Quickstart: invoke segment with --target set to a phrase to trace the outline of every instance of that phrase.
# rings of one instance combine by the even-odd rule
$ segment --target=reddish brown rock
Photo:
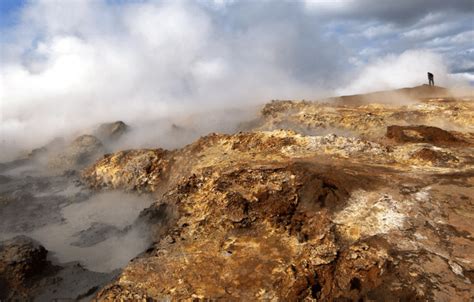
[[[410,125],[435,124],[441,120],[456,124],[459,129],[469,129],[474,107],[466,100],[425,100],[406,105],[368,104],[361,99],[353,104],[329,104],[287,101],[266,105],[255,131],[230,135],[210,134],[183,148],[174,151],[154,150],[126,151],[107,156],[84,172],[84,179],[93,187],[155,192],[157,202],[140,217],[152,223],[155,245],[128,264],[118,278],[99,292],[95,300],[114,301],[119,299],[261,301],[467,301],[473,300],[472,281],[474,245],[472,241],[473,226],[469,224],[474,212],[472,198],[474,185],[472,151],[467,130],[455,133],[428,126],[413,126],[389,128],[393,140],[383,139],[387,128],[399,119]],[[327,134],[302,135],[292,130],[272,130],[282,125],[289,125],[310,131],[325,129],[343,131],[341,135]],[[414,144],[404,142],[441,144],[443,148]],[[385,94],[374,94],[368,99],[375,100]]]
[[[395,141],[399,143],[429,143],[434,145],[445,146],[461,146],[466,144],[466,142],[452,134],[452,133],[442,129],[435,127],[421,125],[419,126],[398,126],[395,125],[387,127],[386,137]]]

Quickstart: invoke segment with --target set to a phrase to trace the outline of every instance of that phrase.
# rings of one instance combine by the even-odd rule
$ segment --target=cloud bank
[[[422,36],[439,35],[438,39],[447,39],[442,28],[434,29],[434,34],[422,29],[438,11],[443,10],[455,15],[463,9],[467,2],[448,10],[442,2],[436,2],[433,12],[424,8],[417,14],[406,15],[403,11],[417,9],[403,4],[399,10],[388,10],[382,5],[373,5],[371,12],[365,12],[353,1],[328,5],[326,1],[285,2],[281,1],[76,1],[39,0],[30,2],[21,8],[16,25],[1,29],[2,40],[0,96],[1,100],[1,147],[17,145],[28,148],[38,145],[49,139],[96,123],[120,119],[132,123],[222,108],[250,106],[275,98],[312,99],[344,91],[348,93],[415,85],[425,82],[426,71],[433,71],[442,84],[451,68],[444,53],[431,50],[423,45],[415,45],[416,51],[409,44],[383,49],[378,39],[404,28],[407,41]],[[457,26],[458,43],[466,43],[461,26]],[[357,34],[347,29],[355,24],[363,30]],[[358,34],[374,41],[364,45]],[[439,48],[444,41],[429,40]],[[415,1],[421,8],[427,2]]]
[[[366,66],[360,71],[355,79],[342,89],[337,90],[339,94],[344,95],[362,93],[376,89],[381,90],[387,90],[396,87],[407,87],[416,86],[426,81],[427,75],[427,71],[437,75],[435,85],[455,85],[457,81],[448,76],[447,66],[445,65],[441,56],[425,50],[411,50],[398,55],[391,54],[375,60]]]

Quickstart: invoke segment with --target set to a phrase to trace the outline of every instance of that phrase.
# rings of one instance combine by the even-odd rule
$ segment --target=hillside
[[[105,154],[100,140],[87,136],[75,140],[66,153],[51,160],[41,159],[56,168],[66,164],[68,172],[53,180],[60,184],[64,177],[77,181],[79,190],[92,195],[118,191],[137,196],[152,196],[153,200],[130,225],[120,230],[102,227],[81,232],[83,242],[93,246],[102,239],[96,234],[126,234],[132,230],[149,235],[151,245],[126,265],[117,275],[98,276],[97,286],[80,297],[94,294],[97,301],[135,300],[146,299],[153,300],[298,301],[468,301],[473,299],[474,265],[473,225],[474,209],[474,96],[454,96],[443,87],[418,87],[313,102],[301,101],[274,101],[263,106],[258,119],[241,124],[240,131],[233,134],[211,133],[182,148],[167,150],[159,148],[126,150]],[[21,278],[7,284],[24,296],[37,294],[26,289]],[[13,190],[2,192],[6,203],[18,202]],[[3,269],[5,280],[19,274]],[[131,247],[118,241],[113,251]],[[67,202],[80,204],[82,196],[75,195],[77,200]]]
[[[342,102],[273,102],[266,105],[251,131],[230,135],[210,134],[183,148],[175,151],[135,150],[108,155],[84,172],[84,180],[95,188],[156,192],[156,202],[145,215],[156,229],[153,247],[130,263],[116,280],[99,292],[97,299],[110,301],[120,298],[184,299],[263,300],[292,300],[315,299],[319,301],[356,300],[397,301],[401,300],[466,301],[473,298],[472,283],[474,275],[472,233],[474,169],[473,147],[474,105],[473,100],[447,98],[446,89],[421,87],[342,98]],[[409,104],[386,103],[384,97],[402,94],[412,100]],[[370,104],[366,101],[377,100],[379,104]]]

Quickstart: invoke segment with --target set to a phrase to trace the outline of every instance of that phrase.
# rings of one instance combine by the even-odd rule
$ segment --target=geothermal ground
[[[127,126],[119,122],[104,125],[71,141],[56,140],[20,159],[0,165],[0,261],[0,299],[131,301],[180,300],[269,301],[472,301],[474,297],[474,199],[474,98],[471,93],[454,96],[443,88],[421,86],[402,90],[328,99],[316,102],[300,101],[274,101],[264,106],[258,118],[241,124],[236,132],[228,134],[209,134],[186,146],[175,150],[155,149],[134,149],[105,154],[113,143],[127,133]],[[169,132],[180,136],[185,127],[174,124]]]

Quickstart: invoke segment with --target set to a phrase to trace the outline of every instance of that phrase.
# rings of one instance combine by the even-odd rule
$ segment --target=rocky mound
[[[468,226],[453,216],[446,221],[438,220],[450,212],[450,206],[440,207],[440,203],[449,193],[454,207],[469,190],[456,192],[434,179],[417,179],[383,168],[353,165],[335,160],[329,165],[321,158],[308,158],[295,163],[274,153],[273,160],[255,159],[232,163],[235,158],[227,152],[227,161],[218,160],[212,165],[201,166],[175,184],[168,183],[169,189],[159,199],[159,203],[175,210],[176,220],[161,210],[159,220],[175,221],[173,227],[155,235],[155,245],[125,268],[118,280],[103,289],[97,296],[97,300],[138,299],[177,299],[270,300],[297,300],[312,298],[324,301],[369,299],[386,301],[440,299],[453,295],[468,298],[469,273],[473,268],[467,261],[469,255],[453,246],[452,239],[469,245],[469,236],[461,231]],[[205,147],[202,142],[186,149],[201,150],[195,154],[206,162],[204,154],[221,145],[214,140]],[[251,145],[244,153],[266,153],[254,145],[255,139],[246,141]],[[473,206],[463,202],[471,211]],[[168,174],[173,174],[171,165]],[[289,146],[281,143],[280,148]],[[439,270],[446,271],[440,276]]]
[[[51,169],[60,170],[76,169],[84,166],[90,163],[105,153],[104,147],[101,141],[93,135],[83,135],[76,138],[57,155],[49,159],[48,165]]]
[[[464,140],[460,139],[454,135],[452,133],[437,127],[427,126],[422,125],[416,126],[399,126],[393,125],[388,127],[387,126],[387,130],[386,137],[392,139],[399,143],[429,143],[434,145],[443,146],[449,145],[453,146],[457,146],[462,145],[466,143]]]
[[[290,101],[273,101],[263,106],[261,119],[253,122],[257,130],[293,129],[305,134],[318,135],[333,133],[349,136],[361,136],[368,139],[377,141],[385,136],[387,127],[394,125],[406,126],[417,125],[423,125],[437,127],[441,125],[448,125],[452,128],[462,130],[464,136],[473,131],[474,111],[474,103],[468,99],[448,99],[436,97],[432,94],[419,100],[409,96],[396,94],[393,100],[384,102],[385,98],[382,96],[374,98],[357,97],[358,101],[354,102],[344,99],[337,102],[330,100],[326,102]],[[409,97],[409,102],[399,101],[405,97]]]
[[[454,156],[446,152],[425,147],[418,150],[412,154],[412,158],[416,160],[419,160],[431,163],[431,164],[440,166],[444,165],[448,165],[449,167],[449,163],[458,162],[458,159]]]
[[[92,167],[83,171],[84,179],[95,188],[107,187],[110,188],[119,188],[127,190],[148,191],[153,191],[164,176],[169,165],[170,158],[169,151],[159,149],[154,150],[137,150],[121,151],[117,153],[106,155]]]
[[[381,91],[364,94],[351,95],[338,97],[329,99],[328,101],[344,104],[357,105],[368,103],[374,103],[393,104],[411,102],[421,99],[430,99],[437,98],[450,99],[457,92],[451,91],[443,87],[437,86],[430,86],[425,84],[419,86],[408,88],[404,88],[387,91]]]
[[[174,150],[152,149],[130,150],[107,154],[81,172],[82,181],[95,190],[111,189],[153,194],[155,202],[141,213],[131,227],[152,237],[153,244],[130,262],[113,281],[100,289],[94,299],[98,301],[141,300],[310,301],[469,301],[473,299],[474,265],[473,226],[470,222],[474,214],[474,151],[473,136],[474,107],[471,99],[447,98],[444,90],[423,87],[410,92],[410,100],[394,102],[400,92],[390,94],[390,100],[372,103],[388,94],[375,94],[365,99],[341,100],[332,103],[297,101],[272,102],[263,108],[260,118],[247,124],[247,131],[233,134],[209,134],[182,148]],[[73,235],[77,246],[87,246],[105,238],[107,234],[125,231],[98,222]],[[87,138],[82,154],[100,154],[96,139]],[[82,285],[81,295],[68,295],[80,298],[95,291]],[[435,128],[436,125],[447,125],[456,132]],[[12,180],[7,177],[2,180],[8,185]],[[63,276],[69,272],[63,268]]]
[[[332,225],[327,214],[341,207],[348,195],[347,189],[363,181],[348,175],[333,179],[303,165],[281,166],[266,165],[259,168],[230,169],[222,174],[213,173],[211,169],[204,170],[202,174],[192,176],[180,182],[176,188],[165,194],[168,203],[178,208],[180,218],[173,229],[169,231],[166,237],[156,238],[157,243],[147,257],[137,259],[134,265],[126,269],[122,276],[134,275],[134,284],[107,287],[98,295],[102,299],[134,298],[136,294],[141,298],[168,299],[204,298],[249,300],[256,299],[294,299],[300,297],[311,296],[311,289],[319,281],[314,279],[316,267],[333,261],[338,254],[334,236],[330,231]],[[173,287],[173,295],[168,291]]]
[[[0,242],[0,299],[7,301],[28,301],[37,300],[41,301],[68,300],[79,300],[83,298],[89,297],[98,290],[97,284],[101,285],[111,279],[110,274],[92,272],[87,270],[77,263],[69,263],[62,266],[53,265],[47,258],[48,251],[44,247],[34,240],[25,236],[18,236],[8,240]]]
[[[117,279],[99,292],[96,300],[139,299],[172,300],[195,299],[236,300],[297,300],[344,301],[373,300],[377,301],[470,299],[473,266],[470,260],[472,226],[465,221],[474,210],[472,201],[473,163],[468,154],[473,150],[470,146],[438,148],[426,142],[397,145],[331,134],[322,136],[303,135],[290,130],[241,132],[233,135],[211,134],[181,149],[172,151],[156,150],[134,150],[108,155],[83,172],[83,178],[93,187],[155,192],[157,201],[143,216],[154,223],[154,245],[128,265]],[[458,182],[453,185],[448,173],[457,173]]]
[[[124,123],[125,122],[119,121],[115,121],[117,122],[105,123],[101,124],[94,133],[94,135],[104,142],[112,142],[117,141],[121,137],[129,130],[129,126]]]
[[[73,140],[69,141],[59,137],[54,139],[43,146],[30,151],[26,156],[10,162],[0,163],[0,172],[17,168],[23,165],[29,165],[34,166],[40,170],[46,169],[53,173],[62,173],[66,171],[81,169],[92,163],[106,153],[112,144],[118,141],[128,130],[130,127],[120,120],[115,122],[102,124],[94,131],[94,135],[88,134],[84,134],[74,138]]]
[[[46,258],[47,253],[46,249],[37,242],[25,236],[18,236],[14,238],[0,243],[0,299],[6,299],[15,296],[19,292],[25,292],[27,288],[31,285],[33,278],[41,274],[49,264]]]

